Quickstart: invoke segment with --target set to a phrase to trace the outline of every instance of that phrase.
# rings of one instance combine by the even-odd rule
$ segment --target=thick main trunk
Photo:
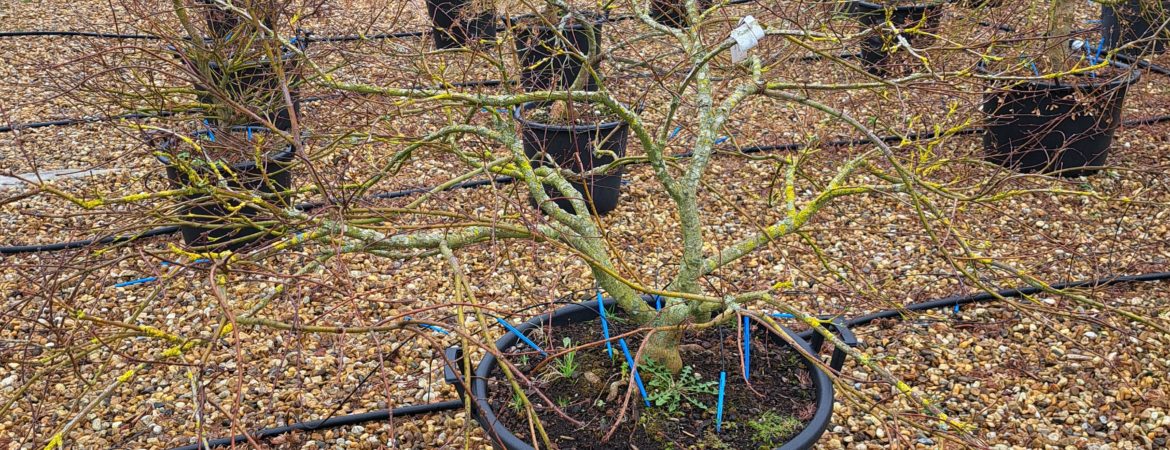
[[[1067,42],[1070,36],[1075,19],[1075,10],[1072,0],[1052,0],[1049,6],[1047,35],[1048,39],[1046,51],[1044,56],[1046,69],[1052,73],[1063,73],[1069,71],[1068,63],[1071,50]]]
[[[645,342],[645,347],[642,353],[642,360],[651,360],[665,367],[673,373],[677,374],[682,368],[684,364],[682,358],[679,348],[681,343],[682,332],[678,331],[673,331],[663,332],[659,331],[649,336]]]

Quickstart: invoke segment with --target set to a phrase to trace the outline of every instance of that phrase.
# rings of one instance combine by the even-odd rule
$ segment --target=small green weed
[[[709,411],[709,406],[698,398],[701,394],[716,395],[718,391],[717,382],[713,381],[702,382],[700,374],[694,372],[692,366],[684,366],[676,377],[663,366],[648,360],[638,366],[646,371],[650,376],[647,387],[649,399],[655,406],[666,407],[671,414],[677,413],[683,400],[692,405],[705,411]]]
[[[514,411],[518,415],[522,415],[525,411],[523,398],[520,392],[513,391],[513,397],[509,405]]]
[[[753,438],[759,444],[770,448],[778,446],[800,429],[803,423],[794,417],[786,415],[781,415],[769,410],[754,420],[748,423],[749,427],[753,430]]]
[[[576,351],[572,351],[567,353],[559,359],[553,363],[558,375],[567,379],[575,375],[579,367],[578,363],[576,361]],[[563,342],[565,348],[569,348],[574,347],[570,337],[565,337],[562,342]]]

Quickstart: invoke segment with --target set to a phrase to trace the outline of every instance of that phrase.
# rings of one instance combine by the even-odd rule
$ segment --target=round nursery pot
[[[673,28],[682,28],[690,25],[689,18],[685,9],[685,0],[651,0],[649,15],[658,23]],[[697,5],[700,11],[711,6],[713,0],[699,0]]]
[[[292,129],[292,123],[289,108],[290,103],[285,100],[276,70],[268,60],[261,60],[234,67],[227,73],[215,62],[208,64],[211,71],[211,82],[223,88],[228,96],[241,104],[251,107],[256,113],[272,123],[278,130],[287,131]],[[299,119],[301,110],[299,90],[296,86],[297,80],[294,54],[290,52],[284,55],[282,64],[290,82],[289,89],[292,109]],[[206,86],[196,82],[197,98],[201,103],[216,104],[216,97],[211,94]],[[207,122],[216,126],[220,121],[214,117],[209,117]],[[255,126],[260,123],[230,124]]]
[[[520,86],[527,92],[538,91],[568,90],[582,70],[583,60],[591,51],[587,28],[583,23],[574,22],[568,25],[559,35],[556,29],[541,25],[529,24],[522,24],[516,27],[515,43],[521,68]],[[602,36],[601,31],[604,20],[599,18],[592,25],[594,36],[593,42],[600,46]],[[589,76],[581,90],[592,91],[598,90],[596,80]]]
[[[474,398],[473,415],[485,430],[496,449],[521,450],[533,450],[532,446],[502,425],[490,402],[488,380],[498,375],[496,356],[487,353],[476,368],[470,391]],[[833,385],[826,373],[811,361],[801,358],[802,366],[810,376],[815,394],[816,410],[812,418],[802,430],[778,448],[784,450],[811,449],[827,428],[832,414],[833,398]],[[598,300],[569,305],[548,314],[537,317],[516,327],[516,330],[527,335],[533,330],[547,325],[560,326],[593,321],[599,317]],[[765,339],[769,345],[786,347],[790,345],[780,337],[767,331],[761,324],[755,323],[752,329],[756,340]],[[502,353],[518,344],[519,338],[515,332],[509,332],[496,342],[496,348]],[[808,353],[815,355],[815,351],[805,342],[789,330],[784,331]],[[613,299],[604,299],[606,311],[614,311],[618,307]],[[728,383],[732,382],[734,374],[728,373]],[[605,351],[601,348],[589,351]]]
[[[261,231],[251,227],[240,227],[240,217],[254,218],[260,212],[249,206],[241,208],[234,212],[218,201],[207,196],[194,195],[182,198],[185,205],[179,213],[186,216],[184,220],[198,225],[181,225],[180,230],[184,241],[188,246],[201,249],[234,250],[241,248],[259,238]],[[262,165],[250,160],[229,165],[231,175],[225,175],[225,182],[230,188],[268,194],[288,192],[292,184],[292,175],[289,166],[294,156],[294,149],[290,146],[264,158]],[[199,170],[202,175],[214,177],[209,168],[203,167],[179,166],[169,157],[159,155],[158,159],[165,167],[167,178],[173,188],[184,188],[190,185],[190,179],[185,169]],[[279,203],[288,203],[288,194],[279,194]],[[209,131],[195,133],[199,136],[208,136]],[[235,131],[244,130],[249,127],[234,127]],[[255,128],[253,132],[264,132],[263,128]]]
[[[485,11],[473,17],[466,10],[471,0],[426,0],[428,14],[432,22],[432,35],[436,49],[446,49],[459,48],[476,43],[480,40],[494,40],[497,32],[496,16],[494,11]]]
[[[1101,22],[1105,48],[1116,48],[1138,40],[1149,39],[1124,50],[1125,54],[1134,55],[1157,54],[1165,51],[1170,40],[1170,30],[1158,28],[1170,18],[1170,0],[1163,0],[1159,2],[1152,2],[1148,0],[1128,0],[1116,5],[1102,5],[1101,14]]]
[[[894,55],[885,50],[898,44],[898,34],[886,32],[883,26],[887,21],[902,29],[913,27],[921,23],[925,31],[932,32],[938,28],[942,12],[943,2],[935,2],[898,6],[886,6],[882,4],[859,0],[854,0],[849,5],[849,11],[863,26],[883,29],[864,39],[861,45],[860,58],[866,70],[875,75],[883,76],[892,72],[896,65]],[[908,34],[901,34],[910,44],[914,44],[918,35]]]
[[[986,116],[986,130],[983,137],[983,144],[989,160],[1002,166],[1024,172],[1056,173],[1061,176],[1073,177],[1092,174],[1105,164],[1115,131],[1121,121],[1121,112],[1128,87],[1139,78],[1139,71],[1128,71],[1114,78],[1092,79],[1080,76],[1077,84],[1057,84],[1050,82],[1026,82],[1006,88],[994,88],[985,93],[983,111]]]
[[[615,158],[609,154],[595,155],[593,149],[607,150],[620,157],[624,157],[628,139],[628,124],[618,121],[589,125],[550,125],[524,119],[524,112],[540,106],[536,103],[529,103],[513,112],[521,127],[522,142],[526,154],[537,167],[545,166],[549,157],[561,168],[577,173],[586,172],[613,162]],[[570,184],[580,193],[595,215],[604,214],[615,209],[618,203],[623,170],[618,169],[603,175],[588,175],[580,182],[570,180]],[[563,211],[575,212],[570,202],[555,187],[545,185],[546,192]]]

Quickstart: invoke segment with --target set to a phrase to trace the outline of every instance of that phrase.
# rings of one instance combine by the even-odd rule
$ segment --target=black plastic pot
[[[689,18],[686,13],[685,6],[685,0],[652,0],[650,6],[650,17],[660,24],[670,27],[677,28],[682,28],[690,25]],[[711,6],[711,0],[698,0],[698,7],[700,11]]]
[[[286,131],[291,130],[292,124],[289,109],[290,103],[285,100],[276,70],[268,60],[261,60],[246,64],[234,66],[227,72],[216,62],[209,63],[211,83],[225,90],[225,94],[235,102],[247,106],[270,122],[279,130]],[[300,117],[300,98],[293,53],[285,53],[282,63],[286,76],[289,80],[289,94],[293,111]],[[205,85],[197,83],[194,88],[199,92],[196,97],[202,104],[217,104],[216,98]],[[208,116],[208,122],[213,125],[219,125],[218,118]],[[256,126],[260,123],[246,123],[244,124],[228,124],[234,126]]]
[[[881,76],[893,73],[896,65],[893,55],[885,50],[898,45],[899,34],[912,45],[922,41],[916,35],[887,32],[884,24],[890,22],[900,29],[910,28],[922,23],[924,31],[931,32],[937,30],[941,18],[943,3],[938,2],[915,5],[890,6],[859,0],[854,0],[849,5],[848,11],[864,26],[881,30],[862,40],[860,58],[868,72]],[[905,53],[904,49],[898,53]]]
[[[1080,76],[1077,84],[1057,84],[1049,82],[1026,82],[1005,88],[995,87],[985,93],[983,111],[986,116],[986,129],[983,140],[988,160],[1008,168],[1024,172],[1056,173],[1061,176],[1073,177],[1092,174],[1105,164],[1115,131],[1121,122],[1121,112],[1128,87],[1139,78],[1139,71],[1130,71],[1116,78],[1098,80]]]
[[[448,49],[465,47],[476,43],[480,40],[494,40],[497,32],[497,19],[494,11],[486,11],[472,17],[466,9],[471,0],[426,0],[428,14],[432,23],[432,32],[435,48],[440,49]]]
[[[628,140],[628,124],[619,121],[590,125],[549,125],[528,120],[523,117],[523,113],[540,105],[531,103],[515,110],[514,114],[521,126],[522,143],[526,154],[536,167],[548,165],[548,159],[554,160],[559,167],[576,173],[583,173],[613,162],[615,158],[610,155],[594,155],[595,149],[611,152],[620,158],[624,156]],[[580,182],[570,180],[571,185],[582,195],[594,214],[604,214],[616,208],[619,198],[623,170],[618,169],[603,175],[588,175]],[[571,213],[575,211],[570,202],[556,188],[546,185],[546,192],[561,209]]]
[[[584,61],[591,49],[586,25],[581,23],[570,23],[563,32],[558,34],[555,28],[527,23],[515,27],[515,43],[520,63],[522,67],[520,81],[522,87],[526,92],[541,91],[568,90],[581,72]],[[593,41],[600,46],[602,36],[601,32],[603,21],[599,19],[592,24],[594,35]],[[581,90],[592,91],[597,90],[597,82],[589,76]]]
[[[180,230],[185,244],[194,248],[222,250],[236,250],[258,239],[261,231],[254,228],[239,226],[241,217],[256,218],[260,212],[248,205],[233,212],[224,206],[238,207],[234,204],[227,205],[207,196],[188,196],[183,198],[185,206],[179,213],[185,215],[184,220],[198,225],[181,225]],[[269,199],[268,201],[288,202],[287,192],[292,184],[292,174],[289,166],[294,156],[294,149],[290,146],[267,158],[259,166],[254,160],[229,165],[231,176],[225,175],[225,182],[231,188],[265,194],[277,194],[279,200]],[[173,188],[184,188],[190,186],[190,179],[186,171],[173,162],[170,157],[161,156],[157,158],[165,167],[167,178]],[[201,171],[202,175],[214,177],[209,168],[186,166],[191,169]],[[208,132],[198,132],[196,136],[206,136]],[[239,131],[248,127],[235,127],[233,131]],[[253,131],[263,133],[264,129],[257,128]],[[163,150],[174,149],[173,143]]]
[[[1160,28],[1170,17],[1170,0],[1166,0],[1153,4],[1148,0],[1128,0],[1116,6],[1102,4],[1101,15],[1101,22],[1105,48],[1116,48],[1143,39],[1148,39],[1122,51],[1130,55],[1150,55],[1164,52],[1170,42],[1170,30]]]
[[[474,398],[473,414],[493,442],[495,448],[513,450],[531,450],[533,447],[500,424],[489,402],[488,381],[494,375],[498,363],[494,355],[487,354],[476,368],[470,391]],[[803,430],[779,448],[783,450],[811,449],[827,428],[831,417],[834,393],[832,383],[826,373],[811,361],[803,360],[815,388],[817,408],[813,418]],[[550,314],[537,317],[516,327],[517,331],[526,334],[551,322],[555,327],[576,323],[594,321],[599,315],[597,300],[562,307]],[[761,324],[753,323],[753,336],[764,336],[774,345],[789,345],[782,338],[769,332]],[[502,353],[515,345],[519,339],[515,333],[509,332],[496,342],[496,348]],[[809,354],[818,354],[812,347],[789,330],[783,329]],[[615,310],[616,302],[612,299],[604,299],[606,310]],[[464,389],[458,389],[461,395],[465,394]]]

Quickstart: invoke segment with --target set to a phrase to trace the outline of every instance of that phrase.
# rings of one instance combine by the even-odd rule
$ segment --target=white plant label
[[[731,57],[733,63],[738,63],[747,58],[747,52],[758,44],[759,40],[764,37],[765,33],[763,29],[752,15],[748,15],[741,19],[738,26],[730,32],[730,37],[737,43],[731,47]]]

